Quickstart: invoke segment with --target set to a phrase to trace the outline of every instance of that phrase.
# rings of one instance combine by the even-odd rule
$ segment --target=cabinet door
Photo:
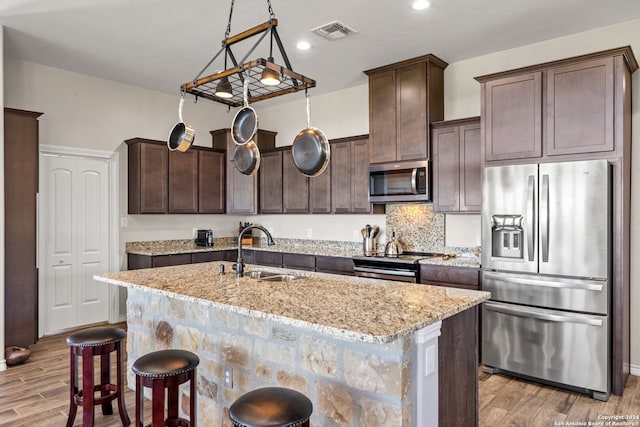
[[[225,205],[225,157],[224,153],[211,151],[198,150],[198,213],[224,213]]]
[[[316,256],[316,272],[332,273],[346,275],[354,275],[353,270],[354,266],[352,258],[343,257],[323,256]]]
[[[559,155],[609,151],[614,151],[614,71],[613,58],[609,57],[547,70],[546,81],[547,124],[546,129],[547,155]]]
[[[484,122],[485,161],[542,157],[542,110],[542,76],[540,71],[491,81],[484,83],[482,106],[482,115]]]
[[[312,213],[331,213],[331,161],[324,172],[318,176],[309,178],[309,211]],[[332,151],[330,157],[333,157],[334,153]]]
[[[370,146],[370,159],[371,163],[376,163],[396,161],[396,140],[397,136],[396,131],[396,79],[395,70],[391,70],[373,75],[369,76],[369,107],[370,135],[372,143]]]
[[[427,63],[423,62],[400,68],[396,72],[396,91],[397,139],[396,156],[397,160],[416,160],[428,158],[428,148],[427,92],[426,88],[427,76]]]
[[[261,154],[261,162],[259,170],[260,182],[259,181],[260,195],[260,212],[265,214],[282,213],[283,205],[283,185],[282,162],[282,151],[274,151],[272,152],[266,152]]]
[[[356,213],[370,213],[371,209],[371,205],[369,201],[369,178],[368,137],[367,139],[355,140],[351,142],[351,212]]]
[[[187,264],[191,264],[191,256],[190,252],[185,254],[179,254],[161,255],[153,256],[153,268],[168,266],[182,265]]]
[[[452,126],[450,127],[434,129],[433,134],[433,210],[436,212],[455,212],[460,210],[460,162],[461,158],[460,147],[460,126]]]
[[[309,213],[309,178],[300,172],[293,161],[291,148],[282,152],[283,157],[282,162],[282,185],[283,207],[282,211],[285,213]]]
[[[141,142],[130,144],[128,150],[129,156],[128,160],[129,164],[128,186],[129,190],[129,214],[167,213],[168,209],[168,150],[166,145]]]
[[[236,169],[233,156],[236,146],[232,140],[229,131],[227,131],[227,159],[226,166],[227,186],[226,199],[227,213],[249,214],[253,214],[257,213],[257,181],[258,173],[251,175],[244,175]]]
[[[313,255],[300,254],[288,253],[282,253],[282,267],[286,268],[290,268],[303,270],[314,271],[315,269],[315,256]]]
[[[169,213],[197,213],[198,209],[198,152],[194,150],[190,150],[186,152],[173,151],[169,152]]]
[[[340,142],[331,144],[331,204],[333,213],[350,213],[352,208],[351,199],[351,181],[352,177],[351,168],[351,146],[350,142]]]
[[[460,141],[460,199],[459,208],[461,212],[480,212],[482,203],[481,172],[481,150],[480,123],[461,126],[459,131]]]

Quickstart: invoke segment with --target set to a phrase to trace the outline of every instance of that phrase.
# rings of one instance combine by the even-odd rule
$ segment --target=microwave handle
[[[417,179],[418,173],[417,175],[418,170],[417,168],[413,168],[412,170],[411,181],[411,186],[412,194],[418,194],[417,185]]]

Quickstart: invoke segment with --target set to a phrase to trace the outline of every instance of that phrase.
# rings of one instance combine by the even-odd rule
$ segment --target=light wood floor
[[[480,371],[479,378],[480,427],[507,426],[520,427],[524,426],[547,427],[561,424],[555,422],[598,422],[598,416],[624,415],[640,417],[640,377],[631,376],[622,396],[612,396],[607,403],[596,401],[583,395],[523,381],[500,375],[489,375]],[[69,352],[65,335],[44,338],[31,348],[32,354],[29,360],[21,365],[11,367],[0,374],[0,426],[27,426],[32,427],[65,426],[69,403]],[[121,425],[115,404],[114,415],[106,416],[101,415],[100,407],[96,407],[96,426],[114,427]],[[135,395],[128,387],[124,397],[133,426],[135,417]],[[82,425],[82,409],[79,407],[74,426]],[[636,424],[628,424],[640,426],[640,420],[635,420]],[[144,413],[151,414],[147,406]]]

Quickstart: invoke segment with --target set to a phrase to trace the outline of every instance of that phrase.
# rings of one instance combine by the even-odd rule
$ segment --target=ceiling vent
[[[311,30],[314,33],[329,40],[335,40],[343,38],[349,35],[357,32],[357,31],[345,25],[338,21],[334,21],[327,24],[322,25]]]

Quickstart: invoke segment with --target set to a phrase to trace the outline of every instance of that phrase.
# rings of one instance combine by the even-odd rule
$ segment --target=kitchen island
[[[387,426],[429,426],[438,424],[438,339],[441,323],[468,313],[465,322],[447,330],[455,337],[476,330],[475,306],[488,298],[488,293],[456,289],[252,266],[247,266],[245,278],[236,278],[228,263],[205,263],[112,273],[95,276],[96,280],[127,287],[128,359],[130,364],[143,354],[163,348],[183,348],[195,352],[202,359],[198,371],[198,417],[200,425],[225,426],[229,404],[246,392],[266,385],[278,385],[295,389],[310,397],[314,405],[312,425]],[[259,270],[300,275],[300,279],[288,281],[266,281],[249,277],[251,270]],[[477,398],[477,381],[475,377],[469,380],[476,386],[466,394],[471,401]],[[474,348],[454,349],[476,360]],[[225,384],[225,372],[232,371],[232,384]],[[226,265],[227,274],[219,274],[221,265]],[[134,384],[130,368],[128,384]]]

